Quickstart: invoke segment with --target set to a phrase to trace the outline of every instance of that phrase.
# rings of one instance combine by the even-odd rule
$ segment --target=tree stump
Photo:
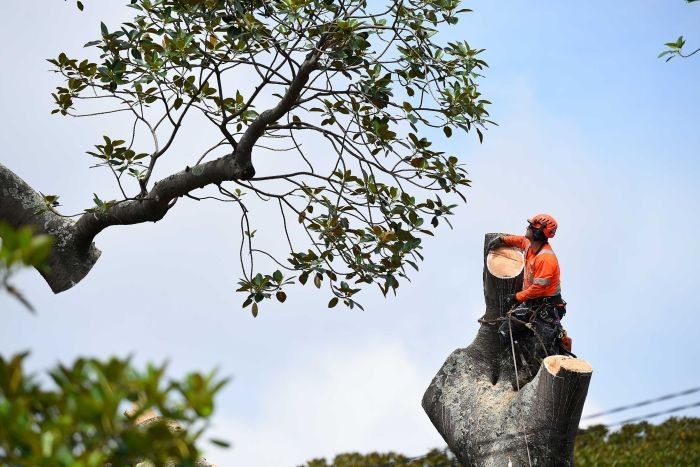
[[[546,357],[535,378],[517,391],[513,389],[512,382],[515,376],[511,351],[501,347],[497,333],[498,325],[487,324],[506,314],[503,297],[522,288],[524,258],[519,250],[503,247],[488,253],[486,245],[499,234],[489,233],[485,239],[483,280],[486,310],[483,321],[472,344],[467,347],[455,350],[448,358],[424,394],[422,404],[431,421],[463,465],[507,467],[509,461],[515,466],[573,466],[573,447],[592,372],[591,366],[584,360],[559,355]]]

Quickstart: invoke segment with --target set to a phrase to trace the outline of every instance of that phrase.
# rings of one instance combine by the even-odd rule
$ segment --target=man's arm
[[[526,249],[528,242],[525,236],[510,235],[508,236],[504,236],[500,237],[502,241],[505,245],[518,248],[522,250]]]

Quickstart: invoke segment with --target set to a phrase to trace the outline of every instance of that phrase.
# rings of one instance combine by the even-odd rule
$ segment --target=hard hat
[[[530,225],[535,229],[542,231],[545,237],[549,238],[553,238],[555,236],[558,225],[555,219],[551,216],[547,214],[538,214],[527,220]]]

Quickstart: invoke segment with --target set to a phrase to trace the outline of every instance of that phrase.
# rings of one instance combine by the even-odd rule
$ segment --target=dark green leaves
[[[107,360],[79,359],[69,366],[59,366],[50,372],[54,385],[46,390],[22,370],[26,353],[7,359],[0,357],[0,459],[6,465],[133,465],[145,461],[157,465],[194,465],[200,457],[199,445],[202,438],[202,430],[213,410],[215,396],[226,382],[210,374],[191,373],[181,380],[166,381],[164,366],[149,366],[143,371],[136,370],[129,361],[114,358]],[[211,440],[214,444],[224,447],[228,446],[227,441]]]
[[[286,285],[293,283],[292,279],[285,279],[283,273],[279,270],[275,270],[272,275],[263,275],[259,273],[254,276],[251,280],[245,279],[240,279],[238,292],[245,292],[249,293],[242,305],[243,309],[251,305],[252,316],[257,317],[259,309],[258,303],[273,296],[281,303],[285,302],[287,297],[282,288]]]
[[[671,418],[658,425],[646,422],[627,424],[614,431],[602,425],[595,425],[578,431],[575,446],[575,464],[581,466],[614,465],[700,465],[700,418],[690,417],[682,418]]]

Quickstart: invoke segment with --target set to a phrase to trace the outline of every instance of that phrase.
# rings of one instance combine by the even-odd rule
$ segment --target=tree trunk
[[[91,241],[78,241],[74,222],[47,209],[42,196],[12,171],[0,163],[0,220],[6,221],[15,228],[28,225],[33,227],[36,233],[48,234],[54,236],[54,245],[50,256],[47,261],[49,268],[40,272],[53,291],[58,293],[68,289],[85,277],[100,256],[100,252]]]
[[[524,259],[521,252],[507,247],[488,252],[486,245],[499,234],[486,234],[483,279],[486,310],[481,326],[472,344],[466,348],[455,350],[448,358],[424,394],[423,407],[434,425],[463,465],[506,467],[511,460],[513,466],[572,466],[574,442],[592,371],[591,366],[583,360],[559,355],[546,357],[534,379],[516,391],[513,387],[515,375],[511,350],[502,348],[497,334],[498,324],[491,324],[506,313],[502,298],[521,289]]]

